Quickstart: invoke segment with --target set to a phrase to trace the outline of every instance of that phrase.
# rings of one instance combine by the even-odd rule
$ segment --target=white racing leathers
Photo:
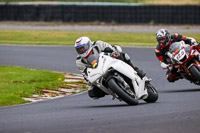
[[[103,50],[104,52],[104,49],[108,47],[110,48],[115,52],[121,52],[121,47],[119,46],[115,47],[117,46],[113,46],[105,42],[101,41],[95,41],[97,42],[93,42],[93,47],[92,45],[93,49],[93,54],[98,54],[102,52]],[[87,61],[86,59],[81,57],[78,55],[76,60],[76,64],[78,68],[84,77],[87,82],[87,77],[86,70],[87,72],[86,68],[88,67]]]

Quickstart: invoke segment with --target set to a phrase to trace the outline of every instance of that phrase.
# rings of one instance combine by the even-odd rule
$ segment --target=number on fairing
[[[176,55],[175,56],[176,61],[177,60],[181,60],[185,55],[186,54],[184,49],[183,49]]]

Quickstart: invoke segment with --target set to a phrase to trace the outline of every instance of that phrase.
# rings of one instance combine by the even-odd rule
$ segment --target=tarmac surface
[[[123,51],[128,53],[135,65],[146,72],[148,77],[153,78],[152,83],[159,92],[159,100],[155,103],[148,104],[141,100],[137,106],[129,106],[125,103],[114,100],[109,96],[96,100],[89,98],[86,92],[79,94],[42,102],[5,107],[0,107],[0,133],[82,133],[151,133],[186,133],[190,132],[195,133],[200,133],[200,124],[200,87],[185,80],[180,80],[170,84],[166,79],[165,70],[161,69],[158,61],[155,56],[153,48],[145,48],[123,47]],[[0,45],[0,64],[7,66],[20,66],[30,68],[43,69],[63,72],[78,73],[79,72],[75,64],[76,55],[73,46],[26,46],[4,45]]]
[[[200,133],[200,127],[199,125],[200,121],[200,87],[185,80],[180,80],[174,83],[169,83],[166,79],[165,71],[161,69],[159,63],[154,54],[154,48],[145,48],[123,47],[123,51],[129,54],[134,64],[146,72],[148,77],[153,78],[152,83],[159,92],[159,98],[156,103],[148,104],[141,100],[138,106],[129,106],[125,103],[114,100],[109,96],[96,100],[89,98],[86,92],[75,95],[43,102],[39,102],[28,104],[19,105],[7,107],[0,107],[0,133],[9,133],[13,132],[18,133],[84,133],[123,133],[121,132],[130,133],[180,133],[189,133],[187,132]],[[0,65],[9,66],[20,66],[30,68],[51,70],[54,71],[74,73],[79,73],[79,72],[75,64],[76,55],[73,46],[27,46],[5,45],[0,45]],[[190,33],[199,33],[199,26],[162,26],[134,25],[91,25],[81,24],[77,25],[69,24],[57,24],[53,23],[49,24],[43,23],[0,22],[0,29],[21,30],[62,30],[70,31],[72,30],[83,31],[114,32],[143,32],[154,33],[160,28],[168,28],[171,32]]]

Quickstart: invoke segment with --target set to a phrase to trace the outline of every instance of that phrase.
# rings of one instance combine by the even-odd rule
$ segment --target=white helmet
[[[84,58],[85,58],[89,55],[92,50],[92,44],[91,40],[87,37],[83,36],[83,37],[78,38],[75,43],[75,47],[77,54]]]

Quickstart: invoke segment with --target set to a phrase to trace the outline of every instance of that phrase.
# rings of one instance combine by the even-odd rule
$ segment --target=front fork
[[[108,77],[110,78],[107,78],[106,82],[111,78],[115,79],[118,83],[119,86],[125,91],[131,95],[135,95],[133,96],[136,97],[135,94],[135,90],[131,88],[133,87],[130,85],[128,85],[130,84],[126,82],[124,78],[125,77],[122,77],[119,73],[115,73],[115,71],[113,74]]]

